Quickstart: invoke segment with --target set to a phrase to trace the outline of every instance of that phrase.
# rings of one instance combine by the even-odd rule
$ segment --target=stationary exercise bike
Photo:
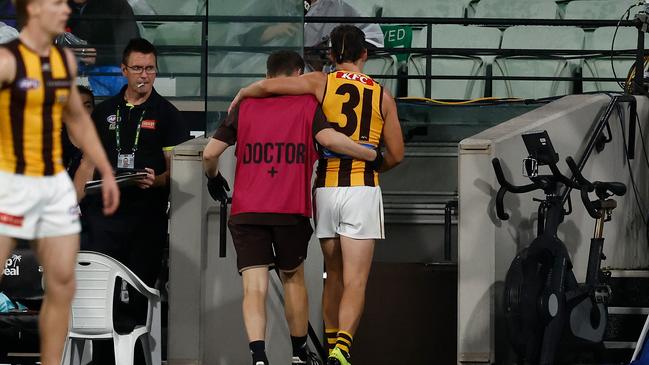
[[[573,175],[572,179],[563,175],[556,166],[560,156],[554,151],[547,131],[528,133],[522,136],[529,154],[523,161],[524,174],[532,181],[530,185],[514,186],[505,179],[499,160],[495,157],[492,162],[500,187],[496,199],[497,216],[503,221],[510,218],[504,210],[503,200],[506,192],[521,193],[543,190],[545,199],[533,199],[539,202],[537,236],[528,247],[520,251],[512,262],[506,276],[504,295],[504,311],[509,339],[522,364],[554,364],[559,350],[567,347],[595,345],[602,342],[607,323],[607,305],[611,290],[606,283],[608,275],[600,269],[601,260],[605,259],[603,252],[603,223],[609,221],[616,206],[615,200],[608,198],[613,195],[622,196],[626,191],[625,185],[617,182],[590,182],[583,177],[573,159],[569,156],[566,161]],[[585,283],[578,283],[572,270],[573,266],[565,244],[557,237],[558,227],[572,210],[569,197],[569,189],[580,190],[582,202],[590,216],[596,219],[595,232],[591,242]],[[551,174],[539,175],[539,166],[548,166]],[[588,194],[595,191],[597,200],[591,201]],[[568,210],[564,209],[564,202],[568,202]]]

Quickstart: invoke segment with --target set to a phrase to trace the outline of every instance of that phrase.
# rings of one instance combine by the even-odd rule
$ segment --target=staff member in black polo
[[[121,207],[112,217],[104,217],[101,213],[101,200],[99,195],[87,195],[81,203],[82,215],[88,226],[88,240],[82,243],[82,249],[102,252],[117,259],[128,267],[149,286],[153,286],[159,273],[167,231],[167,211],[169,188],[169,170],[172,147],[190,138],[179,113],[172,104],[157,93],[153,87],[157,72],[156,63],[157,51],[146,39],[137,38],[130,41],[123,52],[121,69],[128,82],[119,94],[99,104],[92,114],[101,141],[114,169],[125,168],[146,169],[147,175],[133,186],[121,188]],[[75,178],[75,184],[81,200],[83,196],[83,185],[92,175],[93,168],[83,159]],[[139,296],[131,292],[129,310],[130,317],[140,318],[146,314],[146,302],[140,304]]]

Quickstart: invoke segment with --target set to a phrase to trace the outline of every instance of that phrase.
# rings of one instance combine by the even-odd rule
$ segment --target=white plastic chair
[[[134,350],[137,340],[141,339],[147,365],[161,365],[161,307],[159,291],[149,287],[140,280],[133,272],[120,262],[104,254],[88,251],[82,251],[78,254],[76,270],[77,289],[72,305],[71,321],[62,364],[67,365],[77,365],[85,363],[88,353],[86,345],[93,339],[113,339],[116,365],[133,365]],[[148,306],[146,324],[136,326],[131,333],[123,335],[115,332],[113,324],[113,295],[117,276],[125,281],[148,299]]]

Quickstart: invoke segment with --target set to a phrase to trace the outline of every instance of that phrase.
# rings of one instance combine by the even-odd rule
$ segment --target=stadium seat
[[[501,45],[501,49],[556,49],[581,50],[584,46],[584,32],[581,28],[570,27],[516,26],[505,30]],[[574,64],[565,59],[559,57],[552,59],[542,59],[531,57],[497,57],[494,63],[493,70],[493,76],[567,77],[574,76]],[[573,90],[573,81],[493,80],[493,95],[500,97],[537,98],[570,94]]]
[[[159,52],[158,61],[159,73],[164,74],[173,74],[169,76],[159,76],[156,82],[156,89],[164,96],[196,96],[200,94],[201,52],[177,51],[165,51],[163,47]],[[202,32],[202,22],[170,22],[159,24],[156,28],[150,29],[146,28],[146,36],[155,46],[201,46]],[[166,0],[147,0],[159,15],[205,15],[206,0],[191,0],[184,2],[179,6],[177,2]],[[177,77],[173,75],[178,73],[196,73],[196,76],[186,77]]]
[[[373,16],[371,17],[377,16],[382,13],[383,4],[384,0],[357,0],[348,3],[353,7],[363,16]]]
[[[104,254],[88,251],[80,251],[77,258],[76,273],[77,288],[72,305],[70,326],[67,338],[62,365],[78,365],[87,353],[85,349],[88,340],[113,339],[116,365],[133,365],[134,355],[136,341],[141,340],[146,363],[150,365],[161,365],[161,313],[160,294],[158,290],[149,287],[140,280],[135,274],[120,262]],[[113,297],[117,277],[125,281],[148,299],[147,319],[145,325],[138,325],[129,333],[124,334],[116,332],[113,325]]]
[[[495,28],[453,25],[438,25],[433,27],[432,47],[437,48],[485,48],[496,49],[500,46],[501,32]],[[431,60],[432,75],[452,75],[485,76],[490,57],[444,56],[433,56]],[[485,80],[433,80],[431,86],[431,97],[435,99],[472,99],[484,96]],[[408,62],[408,74],[413,75],[426,75],[426,55],[411,55]],[[408,83],[408,96],[424,96],[425,86],[425,79],[410,79]],[[426,30],[420,30],[413,39],[413,47],[420,48],[426,47]]]
[[[475,7],[475,11],[474,18],[503,18],[526,19],[554,19],[558,18],[558,8],[555,2],[549,1],[495,0],[481,0]]]
[[[196,9],[206,0],[186,0],[182,1],[168,0],[145,0],[151,8],[153,8],[158,15],[196,15]]]
[[[159,51],[158,62],[159,72],[162,74],[172,74],[169,76],[160,76],[159,78],[169,78],[172,85],[176,85],[166,90],[160,89],[161,95],[172,96],[195,96],[199,95],[200,77],[201,79],[201,52],[193,52],[165,51],[163,49]],[[161,24],[156,30],[153,39],[153,43],[157,46],[201,46],[201,23],[184,23],[169,23]],[[184,77],[177,77],[173,75],[178,73],[196,73],[196,76]]]
[[[387,17],[443,17],[460,18],[464,17],[465,8],[465,4],[459,1],[439,0],[409,0],[405,1],[386,1],[383,7],[382,16]]]
[[[276,25],[278,23],[222,22],[211,22],[208,26],[208,41],[210,46],[245,47],[267,47],[269,51],[263,50],[257,52],[244,49],[240,52],[219,50],[210,50],[208,58],[208,72],[220,74],[222,76],[210,76],[207,81],[208,91],[208,97],[232,98],[240,88],[264,77],[266,70],[266,60],[269,53],[275,48],[291,47],[297,49],[303,46],[303,40],[301,26],[298,22],[294,24],[299,31],[289,36],[282,35],[270,40],[264,41],[254,37],[255,28]],[[209,7],[210,15],[282,16],[303,14],[302,2],[243,0],[237,2],[230,0],[210,0]],[[253,75],[248,77],[241,74]]]
[[[263,78],[266,73],[266,60],[269,54],[246,52],[221,52],[213,57],[219,57],[219,62],[210,72],[220,74],[222,76],[212,76],[208,78],[208,96],[229,99],[235,96],[239,89]],[[238,76],[238,74],[249,74],[252,76]],[[230,74],[234,76],[225,76]]]
[[[639,2],[636,0],[576,0],[567,4],[564,18],[566,19],[607,20],[605,19],[616,20],[620,19],[627,9],[631,6]],[[637,10],[632,8],[631,15],[633,16]]]
[[[599,57],[597,58],[589,58],[584,61],[582,68],[582,76],[585,78],[609,78],[614,76],[610,57]],[[597,50],[610,50],[615,29],[615,27],[603,27],[595,30],[592,37],[586,43],[586,49]],[[617,50],[628,50],[637,48],[637,40],[638,32],[636,28],[630,28],[620,27],[617,32],[614,47]],[[594,81],[583,81],[583,92],[600,91],[620,91],[622,90],[616,82]],[[626,78],[629,70],[634,64],[635,56],[620,56],[615,58],[613,62],[615,69],[615,73],[618,78]],[[645,39],[645,49],[649,44],[649,40]]]
[[[371,56],[367,61],[362,72],[372,77],[383,75],[393,76],[397,74],[397,65],[395,57],[390,55],[375,56]],[[396,91],[397,80],[393,78],[389,79],[377,77],[376,80],[389,91],[392,95],[396,95],[397,89]]]
[[[147,0],[128,0],[128,3],[132,9],[134,14],[137,15],[155,15],[157,14],[155,10],[149,4]]]

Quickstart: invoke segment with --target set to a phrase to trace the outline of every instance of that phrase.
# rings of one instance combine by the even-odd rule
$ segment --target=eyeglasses
[[[157,70],[155,66],[145,66],[147,67],[139,66],[126,66],[127,68],[128,69],[134,73],[138,74],[143,72],[143,71],[147,74],[153,74],[157,73]]]

